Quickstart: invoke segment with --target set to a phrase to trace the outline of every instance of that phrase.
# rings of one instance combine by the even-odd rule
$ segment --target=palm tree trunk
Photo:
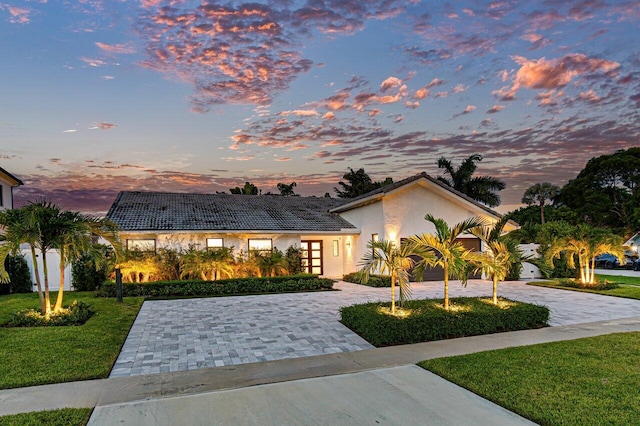
[[[49,315],[51,311],[50,296],[48,281],[48,271],[46,257],[46,250],[41,250],[43,263],[44,286],[45,294],[45,310],[42,315]]]
[[[62,247],[59,249],[60,261],[59,266],[60,278],[60,282],[59,289],[54,310],[54,312],[61,310],[64,293],[64,287],[65,275],[64,271],[65,269],[64,254],[64,250]]]
[[[595,281],[595,257],[593,257],[591,261],[591,270],[592,272],[591,283],[592,285]]]
[[[498,305],[497,294],[498,280],[497,275],[494,274],[493,279],[493,285],[492,300],[494,305]]]
[[[45,303],[40,277],[38,265],[37,261],[37,257],[34,246],[30,245],[31,252],[34,271],[35,278],[40,302],[41,310],[43,314],[46,312]]]
[[[545,224],[544,206],[544,202],[543,201],[540,205],[541,211],[541,224]]]
[[[395,314],[396,310],[395,303],[395,280],[396,282],[395,272],[391,272],[391,310],[392,314]]]
[[[449,309],[449,281],[448,266],[445,262],[443,269],[444,269],[444,309],[447,310]]]

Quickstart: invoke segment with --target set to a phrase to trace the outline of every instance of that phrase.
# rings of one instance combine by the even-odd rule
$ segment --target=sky
[[[277,192],[276,183],[296,182],[298,194],[321,196],[332,191],[348,168],[363,168],[375,181],[391,177],[396,181],[424,171],[436,177],[442,173],[435,164],[441,155],[457,163],[475,152],[484,156],[476,174],[499,177],[508,187],[501,192],[503,213],[517,205],[528,186],[545,181],[561,186],[576,176],[590,158],[640,145],[640,2],[587,0],[510,1],[282,0],[259,1],[117,0],[0,0],[0,166],[22,179],[25,185],[14,191],[18,205],[43,196],[69,209],[104,214],[120,190],[212,193],[252,182],[264,192]]]

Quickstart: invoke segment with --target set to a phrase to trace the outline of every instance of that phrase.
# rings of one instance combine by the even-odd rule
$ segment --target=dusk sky
[[[44,196],[70,209],[103,214],[121,189],[187,192],[222,192],[250,180],[265,192],[277,192],[276,183],[296,181],[298,194],[319,196],[332,191],[348,168],[364,168],[375,180],[404,178],[423,171],[437,177],[437,158],[443,155],[457,163],[475,152],[484,156],[477,173],[496,176],[507,183],[500,212],[517,205],[526,187],[545,180],[561,186],[576,175],[592,157],[640,145],[640,1],[460,1],[450,2],[375,0],[275,0],[271,1],[103,0],[0,0],[0,165],[26,183],[14,193],[19,203]]]

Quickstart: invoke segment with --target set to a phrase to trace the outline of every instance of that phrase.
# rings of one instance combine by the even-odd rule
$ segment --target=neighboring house
[[[400,243],[402,239],[418,233],[434,231],[432,225],[423,219],[426,213],[443,218],[451,225],[473,216],[480,216],[493,224],[502,216],[424,173],[423,173],[371,192],[355,199],[340,199],[309,197],[256,196],[221,194],[195,194],[148,192],[120,192],[106,216],[119,225],[121,236],[128,249],[153,250],[159,247],[186,248],[193,246],[198,248],[233,247],[236,252],[244,252],[270,250],[275,247],[283,251],[292,244],[304,249],[303,264],[308,272],[330,277],[340,277],[344,274],[358,270],[360,260],[367,249],[367,243],[373,239],[387,239]],[[471,236],[463,236],[462,241],[466,246],[480,250],[480,241]],[[441,279],[441,275],[434,271],[425,279]],[[515,229],[517,225],[510,221],[505,230]]]
[[[13,201],[13,188],[19,186],[24,185],[22,181],[4,169],[0,167],[0,210],[5,209],[13,209],[14,204]]]
[[[628,250],[625,251],[625,255],[632,257],[636,257],[638,254],[638,248],[640,245],[640,233],[636,233],[623,244],[624,247],[628,247]]]

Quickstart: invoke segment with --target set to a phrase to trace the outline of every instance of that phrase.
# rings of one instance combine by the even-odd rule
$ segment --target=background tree
[[[392,179],[388,177],[382,182],[374,182],[362,167],[356,171],[349,167],[349,171],[342,176],[347,181],[345,182],[341,181],[337,184],[343,189],[333,188],[339,198],[354,198],[389,184],[394,183]]]
[[[528,188],[524,193],[521,202],[530,206],[536,203],[540,208],[540,220],[543,225],[545,222],[545,204],[547,200],[553,201],[560,191],[559,187],[548,182],[538,183]]]
[[[293,188],[297,186],[296,182],[292,182],[291,184],[279,183],[277,184],[277,188],[280,193],[281,196],[297,196],[294,191]]]
[[[468,263],[478,259],[477,255],[455,240],[461,235],[468,232],[474,228],[485,225],[484,221],[478,217],[470,218],[451,227],[441,218],[436,218],[429,213],[424,218],[435,226],[435,234],[424,233],[410,237],[409,242],[412,252],[421,258],[416,264],[414,273],[421,277],[427,267],[442,267],[444,272],[444,308],[449,310],[449,278],[460,279],[466,285],[468,269]]]
[[[615,232],[630,234],[640,229],[640,147],[634,147],[626,150],[618,150],[614,154],[595,157],[588,161],[584,168],[575,179],[569,181],[561,190],[557,198],[557,202],[563,203],[577,213],[582,221],[597,227],[606,227],[611,229]]]
[[[33,284],[31,280],[31,273],[24,257],[21,253],[15,253],[17,254],[7,256],[5,263],[5,270],[7,271],[9,278],[8,289],[10,293],[28,293],[32,292]]]
[[[479,154],[473,154],[466,159],[456,168],[449,160],[444,157],[440,157],[437,163],[438,167],[444,170],[445,176],[439,176],[438,180],[477,201],[492,207],[500,205],[500,197],[497,192],[506,188],[505,183],[496,178],[488,176],[478,177],[472,177],[477,168],[476,163],[482,161],[483,157]]]
[[[245,185],[241,188],[239,187],[231,188],[230,191],[231,194],[244,195],[259,195],[260,192],[258,188],[253,184],[249,182],[245,182]]]
[[[399,286],[400,306],[411,297],[411,290],[409,276],[409,271],[413,265],[413,261],[410,257],[411,253],[408,245],[404,244],[399,247],[395,246],[394,242],[386,240],[368,241],[368,250],[364,255],[360,263],[361,268],[360,273],[361,280],[364,284],[369,280],[370,274],[374,273],[389,274],[391,281],[391,313],[396,314],[396,303],[395,290],[396,284]],[[424,257],[428,257],[428,253],[423,253]]]

